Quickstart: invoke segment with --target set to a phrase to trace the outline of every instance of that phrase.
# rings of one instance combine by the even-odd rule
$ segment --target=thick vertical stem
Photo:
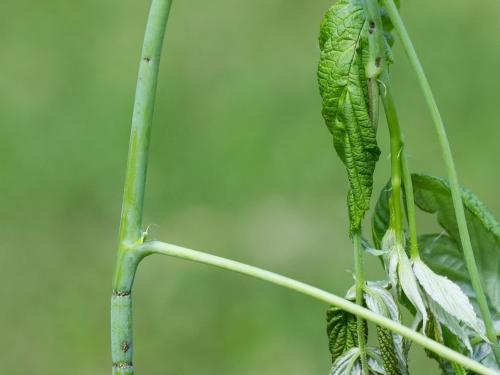
[[[119,246],[113,282],[113,294],[111,300],[111,333],[113,374],[128,375],[134,374],[132,358],[133,352],[132,329],[132,306],[131,291],[136,270],[141,257],[136,251],[134,245],[140,243],[144,196],[152,119],[153,115],[159,65],[166,24],[172,0],[152,0],[142,50],[136,89],[124,191],[120,227]]]
[[[401,148],[399,154],[400,164],[405,195],[405,199],[407,211],[407,215],[410,239],[410,250],[412,259],[418,258],[419,254],[417,236],[415,208],[413,188],[410,171],[409,170],[406,152],[402,134],[392,93],[392,87],[388,73],[384,73],[383,80],[385,91],[383,97],[384,107],[391,136],[391,138],[399,138],[395,142],[395,144],[400,144]]]
[[[355,269],[355,277],[356,303],[360,306],[364,306],[363,290],[365,282],[363,263],[363,250],[361,244],[361,235],[358,231],[353,234]],[[369,371],[366,350],[366,344],[364,331],[365,321],[361,316],[357,315],[357,326],[358,346],[360,351],[360,355],[363,375],[368,375]]]
[[[493,323],[481,282],[467,226],[460,188],[457,174],[451,150],[442,118],[433,95],[431,88],[411,40],[404,24],[395,5],[393,0],[382,0],[385,6],[390,18],[401,41],[404,49],[417,76],[422,91],[431,114],[442,152],[447,171],[454,208],[465,261],[471,281],[472,286],[475,292],[481,315],[486,327],[486,334],[491,343],[492,348],[497,362],[500,366],[500,351],[498,346]]]

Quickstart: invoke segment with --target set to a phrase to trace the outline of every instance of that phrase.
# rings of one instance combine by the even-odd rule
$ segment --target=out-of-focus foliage
[[[147,190],[145,225],[152,224],[151,236],[264,266],[341,294],[352,284],[351,245],[346,234],[345,193],[347,189],[344,168],[333,152],[320,112],[321,102],[316,81],[318,24],[332,1],[257,0],[250,2],[223,0],[207,1],[174,1],[160,76]],[[66,374],[69,367],[75,375],[107,373],[110,367],[108,310],[132,102],[143,30],[149,3],[145,1],[26,1],[3,1],[0,6],[0,221],[1,341],[0,374]],[[135,358],[138,374],[282,374],[327,373],[330,367],[324,332],[324,305],[285,291],[232,274],[172,259],[150,257],[141,266],[134,292]],[[498,42],[500,3],[483,1],[434,1],[405,2],[402,12],[434,89],[448,129],[462,184],[471,188],[497,217],[500,212],[498,158],[499,120],[497,79],[492,73],[500,63]],[[412,170],[445,175],[429,116],[399,44],[394,45],[393,85],[408,145]],[[375,176],[375,191],[381,190],[389,171],[386,124],[380,122],[378,138],[382,154]],[[409,365],[414,373],[438,374],[437,364],[419,361],[425,354],[411,350]],[[378,279],[383,273],[377,260],[367,258],[368,279]],[[421,230],[438,231],[433,217],[418,217]]]

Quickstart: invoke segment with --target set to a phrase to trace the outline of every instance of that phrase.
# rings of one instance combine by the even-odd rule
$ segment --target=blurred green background
[[[320,114],[320,101],[316,80],[318,24],[332,0],[301,1],[293,0],[178,0],[172,6],[159,82],[148,180],[144,224],[151,224],[152,237],[226,256],[287,274],[342,295],[351,284],[352,251],[346,232],[346,178]],[[2,241],[0,256],[0,374],[107,374],[110,370],[108,309],[136,72],[149,2],[128,0],[38,1],[4,1],[0,5],[0,230]],[[164,257],[150,257],[141,265],[134,290],[135,362],[138,374],[327,374],[329,364],[322,304],[285,290],[230,273]],[[402,12],[432,84],[447,125],[461,181],[477,193],[495,214],[500,213],[499,130],[500,2],[492,0],[403,1]],[[393,79],[413,170],[445,174],[432,124],[405,56],[397,44]],[[380,125],[379,139],[384,152],[377,169],[375,195],[388,178],[387,131]],[[410,365],[415,374],[438,374],[437,367],[420,349],[413,349]],[[377,260],[367,259],[368,277],[374,279],[383,275]],[[434,226],[434,218],[418,216],[423,228]]]

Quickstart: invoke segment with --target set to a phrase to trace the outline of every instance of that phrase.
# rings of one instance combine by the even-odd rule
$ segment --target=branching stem
[[[385,6],[390,18],[401,41],[404,49],[415,72],[426,102],[431,114],[442,152],[447,171],[456,218],[465,261],[471,281],[472,286],[475,292],[481,315],[486,327],[486,334],[491,343],[492,348],[497,362],[500,366],[500,350],[497,344],[493,321],[488,306],[486,298],[481,282],[467,226],[460,188],[457,174],[450,146],[442,118],[433,95],[431,88],[403,21],[395,5],[393,0],[382,0]]]
[[[111,301],[111,318],[112,374],[129,375],[135,374],[132,359],[133,353],[132,328],[132,300],[131,295],[133,282],[136,270],[141,257],[135,250],[134,245],[140,242],[148,155],[159,65],[166,25],[171,4],[171,0],[152,0],[143,45],[136,89],[124,191],[120,227],[119,246],[113,282],[113,293]]]
[[[446,359],[457,363],[481,375],[499,375],[499,373],[459,353],[448,348],[397,322],[375,313],[357,304],[323,290],[296,280],[259,268],[232,260],[171,244],[155,241],[150,241],[138,246],[137,251],[143,256],[157,253],[184,259],[213,266],[253,277],[303,294],[328,304],[336,306],[350,313],[357,315],[377,325],[397,333]]]

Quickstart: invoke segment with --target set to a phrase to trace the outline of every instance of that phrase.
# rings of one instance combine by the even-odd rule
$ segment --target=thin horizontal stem
[[[144,256],[156,253],[175,257],[210,265],[246,275],[290,289],[326,303],[340,308],[399,334],[446,359],[457,363],[481,375],[499,375],[499,373],[486,367],[481,364],[430,339],[398,323],[338,296],[304,283],[257,267],[198,251],[171,244],[155,241],[150,241],[138,246],[136,250]]]

